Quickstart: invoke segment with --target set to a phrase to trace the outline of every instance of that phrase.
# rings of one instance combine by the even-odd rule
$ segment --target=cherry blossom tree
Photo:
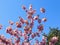
[[[44,36],[42,37],[42,41],[40,42],[39,40],[36,39],[36,40],[33,40],[35,37],[40,37],[40,34],[44,32],[42,32],[44,30],[44,25],[42,24],[42,22],[46,22],[47,21],[46,17],[43,18],[41,20],[40,15],[38,15],[36,14],[36,10],[32,8],[32,4],[30,4],[29,9],[26,8],[26,6],[23,5],[22,8],[26,12],[27,15],[26,15],[27,19],[22,18],[21,16],[19,16],[19,21],[16,22],[15,23],[13,21],[9,20],[9,24],[11,25],[6,28],[6,33],[11,35],[11,38],[8,39],[4,35],[0,35],[0,45],[31,45],[31,43],[33,43],[32,41],[35,41],[35,43],[33,45],[48,45],[46,44],[47,37]],[[49,45],[54,45],[58,41],[58,37],[55,36],[51,38],[51,41],[49,42]],[[39,25],[35,26],[36,29],[36,32],[31,31],[32,31],[35,24],[34,24],[36,20],[38,24]],[[42,14],[45,13],[45,9],[42,7],[42,8],[40,8],[40,11]],[[12,28],[12,25],[14,25],[15,24],[16,28],[14,29]],[[18,28],[22,28],[24,31],[18,29]],[[0,25],[0,29],[2,29],[2,25]],[[12,39],[13,36],[16,38]],[[14,43],[11,41],[14,40]],[[21,37],[24,37],[21,39]],[[23,40],[22,42],[21,40]],[[35,14],[36,14],[36,15]],[[25,24],[25,25],[24,25]],[[55,42],[56,41],[56,42]],[[53,42],[54,42],[54,43]]]

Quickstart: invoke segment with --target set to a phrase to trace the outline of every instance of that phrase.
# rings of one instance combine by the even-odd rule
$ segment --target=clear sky
[[[5,33],[4,31],[5,31],[7,26],[9,26],[8,20],[11,20],[15,22],[18,21],[18,16],[22,16],[24,19],[26,15],[25,16],[26,12],[25,14],[24,10],[22,10],[21,6],[24,5],[26,5],[27,8],[29,8],[29,4],[32,4],[34,9],[38,10],[37,11],[37,14],[40,14],[41,17],[46,17],[47,18],[47,22],[45,23],[44,24],[44,32],[48,33],[49,31],[49,27],[59,27],[60,29],[60,0],[0,0],[0,24],[3,24],[3,30],[0,30],[0,34],[3,34],[7,37],[9,37],[8,34]],[[40,8],[43,7],[47,10],[46,11],[45,15],[44,15],[40,13]]]

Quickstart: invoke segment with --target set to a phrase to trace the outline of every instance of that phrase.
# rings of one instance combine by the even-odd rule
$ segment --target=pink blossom
[[[55,36],[51,38],[51,42],[56,43],[58,41],[58,37]]]
[[[22,26],[22,24],[18,22],[16,22],[16,26],[19,28],[23,27]]]
[[[34,16],[34,18],[32,19],[36,20],[40,17],[38,16]]]
[[[40,25],[36,28],[38,28],[38,31],[42,31],[43,29],[43,25]]]
[[[14,22],[10,20],[9,19],[9,24],[12,25],[14,24]]]
[[[23,4],[22,9],[24,9],[25,11],[26,8]]]
[[[40,8],[40,11],[41,13],[45,13],[45,9],[44,8]]]
[[[24,24],[25,22],[28,26],[28,23],[29,25],[28,20],[24,20]]]
[[[42,21],[45,22],[48,20],[45,18],[43,18]]]

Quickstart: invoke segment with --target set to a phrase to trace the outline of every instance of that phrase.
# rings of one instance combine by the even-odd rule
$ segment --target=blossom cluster
[[[42,22],[46,22],[47,20],[45,17],[41,19],[39,16],[40,15],[35,15],[34,17],[34,15],[36,12],[37,11],[32,8],[32,3],[29,7],[29,9],[28,11],[24,5],[23,4],[22,8],[27,14],[27,20],[26,20],[20,16],[19,17],[19,22],[18,20],[15,24],[17,28],[15,29],[12,28],[12,24],[13,26],[14,24],[14,22],[10,20],[9,19],[9,23],[11,26],[8,26],[6,29],[6,33],[10,34],[10,35],[15,37],[17,39],[14,39],[14,43],[13,43],[11,38],[9,39],[5,38],[4,35],[0,35],[0,45],[31,45],[31,40],[35,38],[36,37],[40,37],[40,32],[41,34],[44,28],[44,24],[43,26]],[[47,37],[43,36],[42,41],[40,43],[39,40],[36,39],[35,41],[37,41],[32,45],[46,45],[46,43]],[[53,45],[58,41],[58,37],[54,36],[56,37],[52,37],[50,43],[49,41],[49,45]],[[34,21],[37,21],[39,25],[35,26],[37,27],[36,31],[37,30],[36,32],[32,32],[33,28],[35,24],[34,25]],[[41,13],[45,13],[45,9],[44,8],[40,8],[40,11]],[[21,37],[24,37],[24,41],[22,43],[21,41]],[[21,31],[23,30],[18,30],[18,28],[23,28],[24,32]],[[2,29],[2,25],[0,25],[0,29]],[[25,25],[24,26],[24,24],[25,24]]]

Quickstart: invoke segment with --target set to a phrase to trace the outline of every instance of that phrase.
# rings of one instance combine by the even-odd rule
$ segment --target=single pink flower
[[[45,9],[44,8],[40,8],[40,11],[41,13],[45,13]]]
[[[14,22],[10,20],[9,19],[9,24],[12,25],[14,24]]]

